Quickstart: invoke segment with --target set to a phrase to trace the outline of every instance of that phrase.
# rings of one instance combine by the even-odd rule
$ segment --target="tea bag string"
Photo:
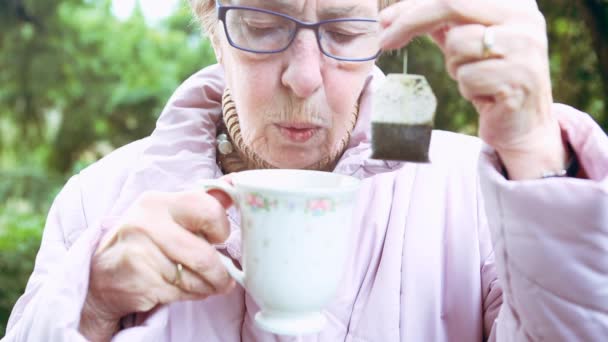
[[[408,61],[409,63],[408,56],[408,50],[409,49],[405,48],[402,50],[403,56],[403,73],[406,74],[408,73]]]

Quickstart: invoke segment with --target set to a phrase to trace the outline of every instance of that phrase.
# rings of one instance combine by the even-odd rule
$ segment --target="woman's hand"
[[[416,36],[429,33],[444,53],[448,73],[458,82],[461,95],[472,102],[480,115],[480,138],[496,149],[512,179],[539,178],[544,171],[555,171],[563,169],[568,158],[557,120],[551,114],[552,97],[548,55],[548,44],[544,17],[539,11],[535,1],[527,0],[500,1],[496,0],[405,0],[385,9],[381,14],[381,22],[384,28],[383,49],[395,49],[404,46]]]
[[[80,330],[90,340],[108,340],[116,331],[121,317],[132,313],[147,312],[160,305],[178,301],[203,299],[211,295],[225,293],[233,287],[234,283],[219,260],[216,250],[211,244],[224,242],[228,237],[230,229],[225,210],[231,202],[223,193],[214,192],[214,196],[202,192],[145,193],[127,210],[116,229],[102,241],[92,260],[89,289],[81,317]]]

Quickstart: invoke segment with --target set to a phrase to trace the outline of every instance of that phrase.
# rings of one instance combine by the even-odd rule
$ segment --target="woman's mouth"
[[[308,141],[320,130],[319,126],[308,124],[277,124],[277,126],[282,135],[291,141],[297,143],[304,143]]]

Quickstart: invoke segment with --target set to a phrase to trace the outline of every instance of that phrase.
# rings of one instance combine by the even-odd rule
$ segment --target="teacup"
[[[297,335],[312,333],[322,330],[326,322],[323,310],[334,297],[341,279],[348,254],[347,244],[355,200],[360,183],[357,178],[326,172],[295,170],[253,170],[234,174],[232,178],[233,186],[222,180],[203,181],[202,185],[208,190],[221,190],[230,196],[240,212],[242,236],[242,271],[236,268],[230,259],[221,255],[222,261],[233,278],[243,286],[261,308],[255,317],[256,324],[262,329],[276,334]]]

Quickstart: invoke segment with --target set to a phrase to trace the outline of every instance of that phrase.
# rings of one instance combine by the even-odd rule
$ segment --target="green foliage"
[[[187,10],[181,9],[163,25],[153,28],[147,26],[141,13],[136,12],[129,20],[122,22],[112,16],[109,1],[94,2],[81,0],[44,2],[44,11],[39,9],[40,1],[26,8],[39,24],[24,22],[6,28],[0,44],[0,67],[3,71],[0,81],[7,86],[0,89],[0,112],[10,126],[2,130],[0,146],[21,156],[25,154],[30,158],[32,152],[40,157],[45,168],[64,174],[69,173],[80,158],[95,151],[101,143],[113,148],[149,134],[154,127],[155,119],[169,96],[182,81],[196,70],[214,62],[213,50],[207,40],[201,40],[192,25],[176,29],[176,25],[186,25],[192,18]],[[29,160],[39,165],[41,160]]]
[[[547,24],[550,43],[550,56],[554,98],[556,102],[568,104],[591,114],[603,127],[608,132],[608,99],[604,94],[608,95],[608,84],[604,83],[608,76],[602,73],[598,57],[598,52],[594,48],[592,40],[592,28],[582,15],[581,10],[583,6],[580,2],[562,1],[558,4],[553,0],[539,1],[540,8],[551,18]],[[598,37],[608,44],[608,36]],[[608,3],[605,3],[605,10],[608,11]],[[604,26],[608,26],[607,21]]]
[[[4,336],[5,326],[12,308],[19,297],[24,291],[26,283],[33,268],[35,257],[40,244],[41,234],[41,228],[44,223],[44,216],[34,212],[27,202],[22,201],[12,203],[0,208],[0,336]]]

